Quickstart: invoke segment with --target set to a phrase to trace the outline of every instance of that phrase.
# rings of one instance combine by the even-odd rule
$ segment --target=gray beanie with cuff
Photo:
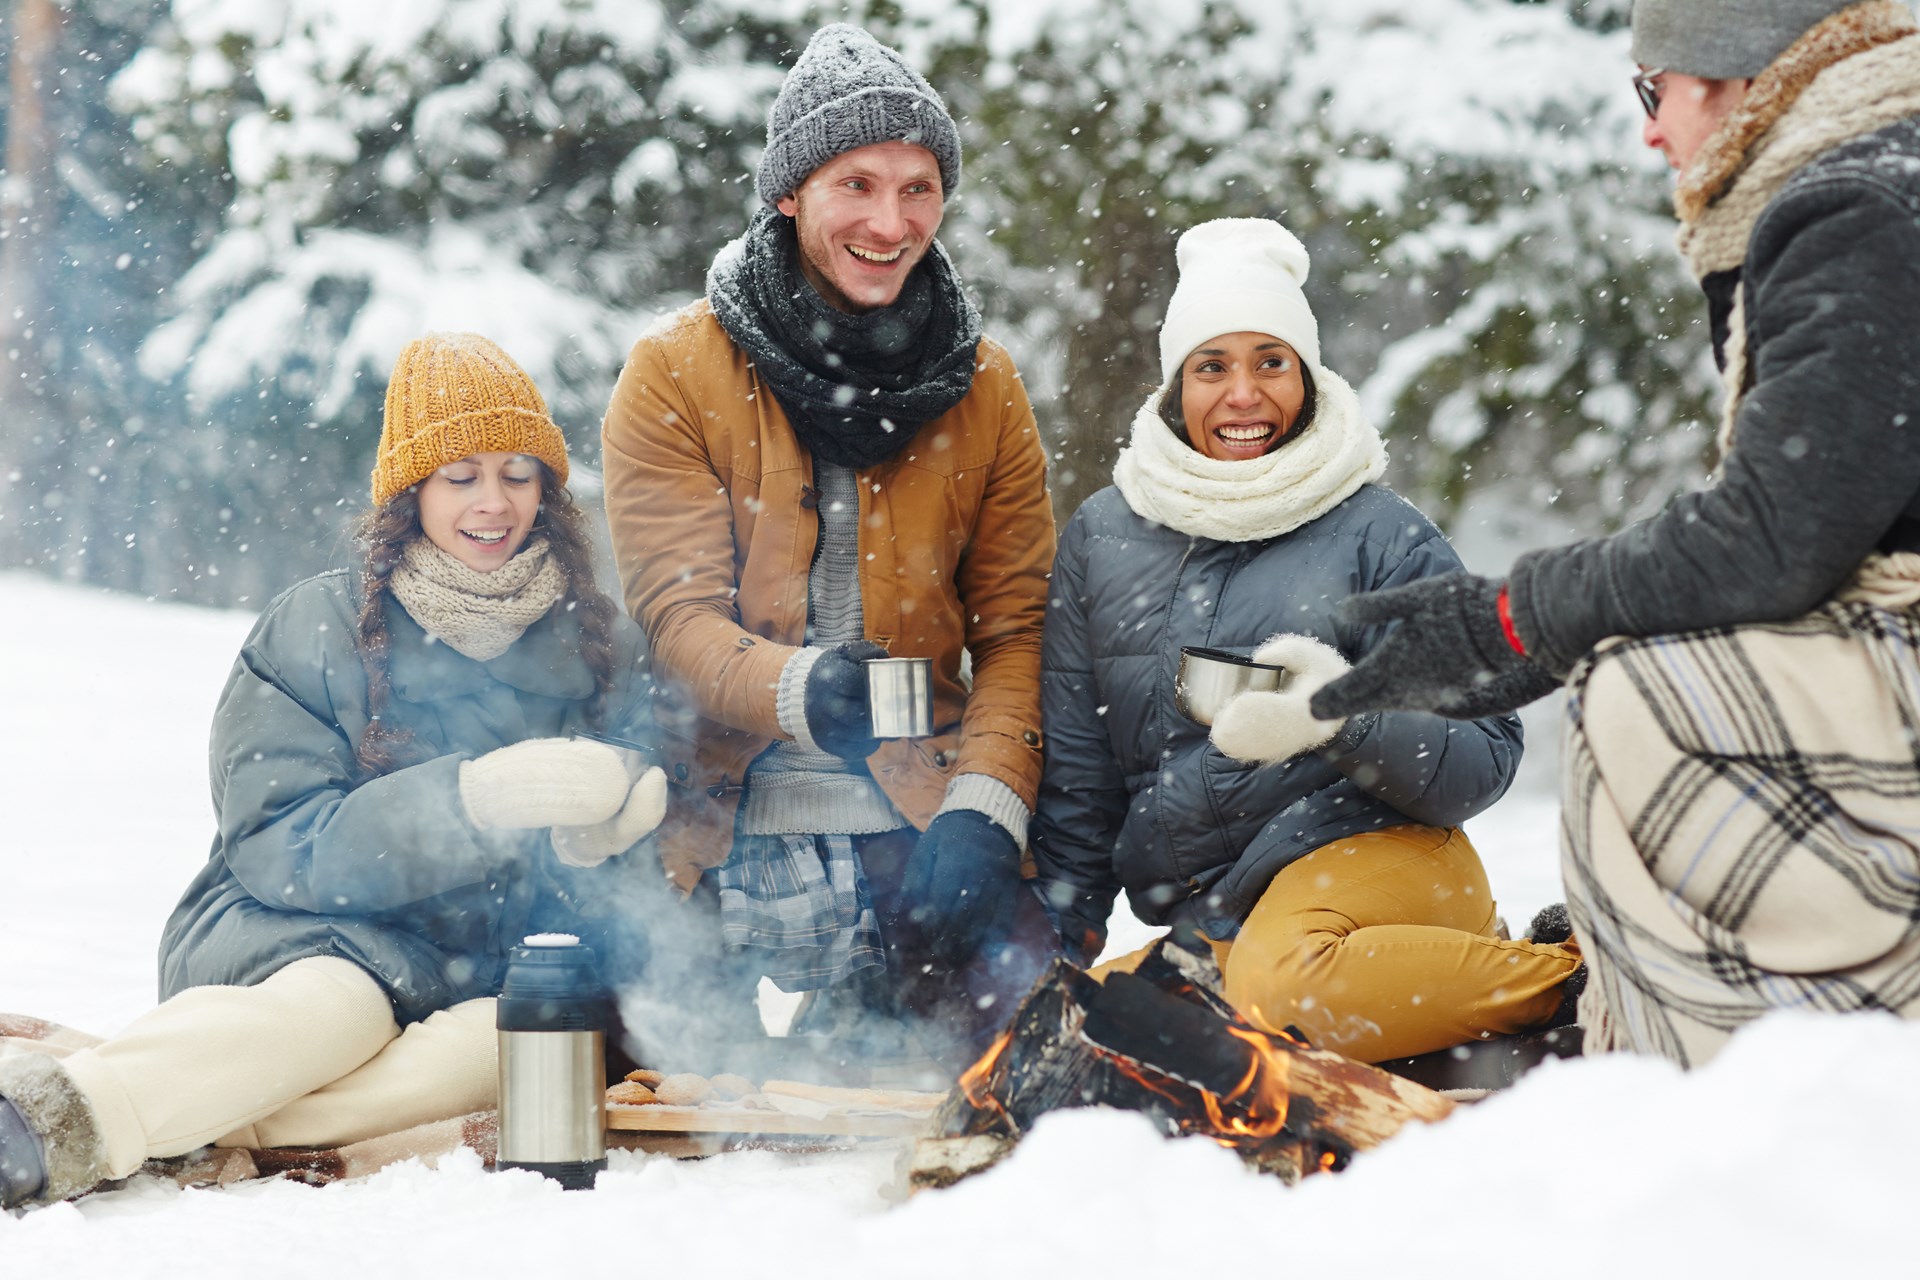
[[[766,146],[756,174],[756,189],[768,206],[793,193],[821,165],[845,152],[876,143],[902,141],[925,147],[937,158],[944,194],[950,197],[960,181],[961,147],[957,128],[937,91],[898,54],[858,27],[838,22],[818,29],[789,73],[769,113]]]
[[[1746,79],[1756,77],[1812,27],[1834,14],[1853,6],[1856,0],[1635,0],[1632,12],[1631,58],[1640,66],[1710,79]]]

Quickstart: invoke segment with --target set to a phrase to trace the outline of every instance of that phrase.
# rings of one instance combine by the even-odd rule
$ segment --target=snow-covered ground
[[[1659,1062],[1622,1058],[1548,1065],[1514,1089],[1293,1190],[1246,1172],[1235,1157],[1206,1141],[1167,1142],[1138,1116],[1088,1112],[1053,1116],[1001,1167],[954,1189],[890,1205],[890,1155],[794,1156],[741,1152],[692,1163],[617,1153],[595,1192],[564,1194],[531,1174],[485,1174],[474,1157],[392,1168],[368,1180],[318,1189],[274,1182],[186,1193],[150,1180],[76,1204],[0,1219],[0,1276],[232,1276],[451,1275],[715,1275],[970,1277],[1157,1276],[1197,1268],[1217,1274],[1613,1276],[1633,1273],[1782,1275],[1874,1264],[1899,1274],[1917,1266],[1907,1215],[1919,1190],[1920,1110],[1906,1081],[1920,1077],[1920,1029],[1887,1019],[1779,1018],[1745,1032],[1712,1066],[1686,1077]],[[13,574],[0,581],[0,1007],[110,1034],[153,1002],[155,943],[167,910],[204,857],[211,827],[203,754],[208,717],[248,617],[88,593]],[[1511,797],[1471,827],[1515,929],[1557,892],[1550,719],[1535,725],[1533,764]]]

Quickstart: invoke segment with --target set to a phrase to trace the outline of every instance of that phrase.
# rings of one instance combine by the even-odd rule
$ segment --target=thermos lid
[[[497,1028],[506,1031],[605,1031],[608,1017],[608,998],[599,978],[594,951],[569,934],[538,934],[529,936],[510,952],[497,1007]]]

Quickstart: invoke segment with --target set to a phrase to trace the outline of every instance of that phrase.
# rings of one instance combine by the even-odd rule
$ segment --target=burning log
[[[1031,989],[1000,1038],[961,1078],[934,1121],[933,1137],[918,1144],[908,1178],[915,1189],[949,1184],[998,1160],[1046,1112],[1064,1107],[1109,1106],[1148,1114],[1169,1134],[1206,1136],[1234,1150],[1254,1166],[1292,1182],[1311,1173],[1339,1170],[1357,1153],[1379,1145],[1412,1119],[1434,1121],[1450,1113],[1453,1103],[1418,1084],[1288,1038],[1264,1034],[1239,1020],[1219,996],[1210,959],[1166,943],[1133,974],[1112,973],[1103,984],[1059,961]]]

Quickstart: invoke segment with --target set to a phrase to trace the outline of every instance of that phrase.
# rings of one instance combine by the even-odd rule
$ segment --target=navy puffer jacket
[[[1335,627],[1330,609],[1345,597],[1461,568],[1456,553],[1426,517],[1387,488],[1368,484],[1324,517],[1265,542],[1222,542],[1190,536],[1141,518],[1112,486],[1092,496],[1067,524],[1057,553],[1042,652],[1046,761],[1032,844],[1043,888],[1070,948],[1096,954],[1116,893],[1125,888],[1134,913],[1151,924],[1192,924],[1216,939],[1231,938],[1280,868],[1333,839],[1410,822],[1451,827],[1486,809],[1508,788],[1521,754],[1521,725],[1512,716],[1460,723],[1424,713],[1394,712],[1353,724],[1327,747],[1272,766],[1242,763],[1215,751],[1204,728],[1175,709],[1174,687],[1181,646],[1207,646],[1246,654],[1277,633],[1300,633],[1328,642],[1352,662],[1380,640],[1381,628],[1352,632]]]

